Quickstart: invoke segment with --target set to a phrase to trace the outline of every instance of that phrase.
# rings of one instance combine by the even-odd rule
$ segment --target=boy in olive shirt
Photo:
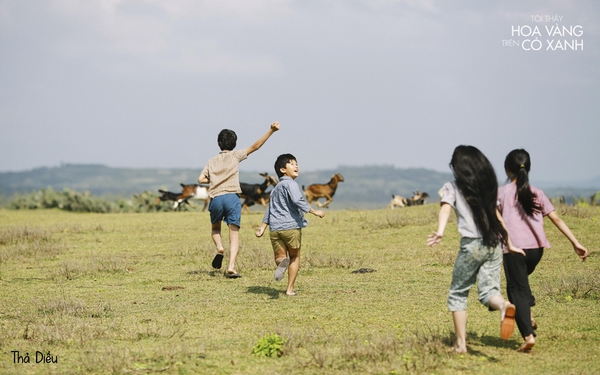
[[[275,122],[270,125],[269,131],[248,148],[240,150],[234,150],[237,143],[237,135],[233,130],[223,129],[218,136],[218,144],[221,150],[219,154],[208,161],[198,178],[198,183],[209,183],[208,195],[211,199],[209,206],[211,222],[211,235],[217,249],[217,253],[212,263],[213,268],[220,269],[222,265],[224,248],[222,244],[221,229],[221,221],[225,221],[229,228],[230,250],[230,260],[225,276],[229,278],[237,278],[242,277],[235,270],[235,263],[239,248],[239,233],[241,218],[241,203],[238,195],[241,191],[239,180],[239,163],[244,160],[252,153],[258,150],[274,132],[278,131],[280,127],[279,122]]]

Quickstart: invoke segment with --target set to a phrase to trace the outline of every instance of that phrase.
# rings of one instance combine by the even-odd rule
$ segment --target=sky
[[[514,148],[524,148],[532,155],[531,181],[582,181],[600,177],[600,3],[596,0],[513,1],[373,0],[0,0],[0,171],[18,171],[69,164],[102,164],[112,167],[151,168],[203,168],[209,158],[219,153],[216,136],[223,127],[237,131],[239,148],[248,147],[268,130],[271,122],[279,121],[282,129],[239,166],[242,171],[270,171],[277,155],[290,152],[297,157],[301,170],[323,170],[346,166],[390,165],[399,168],[426,168],[447,173],[452,150],[459,144],[475,145],[489,158],[500,176],[505,155]]]

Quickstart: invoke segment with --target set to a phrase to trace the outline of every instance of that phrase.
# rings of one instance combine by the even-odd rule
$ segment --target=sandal
[[[212,262],[212,267],[216,269],[220,269],[222,266],[222,262],[224,257],[222,253],[217,253],[214,258]]]

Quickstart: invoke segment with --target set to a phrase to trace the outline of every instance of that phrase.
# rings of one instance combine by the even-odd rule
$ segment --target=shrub
[[[258,343],[254,347],[252,351],[252,355],[263,357],[279,357],[283,355],[283,347],[287,339],[281,337],[274,333],[272,334],[268,334],[259,339]]]
[[[79,192],[65,188],[62,192],[56,191],[49,187],[30,194],[17,195],[10,203],[9,207],[13,209],[51,209],[56,208],[67,211],[78,212],[103,213],[124,213],[131,212],[140,213],[172,210],[171,206],[167,203],[162,204],[155,206],[157,196],[149,192],[145,191],[140,194],[134,194],[132,200],[125,200],[123,199],[113,202],[97,197],[92,196],[88,191]]]

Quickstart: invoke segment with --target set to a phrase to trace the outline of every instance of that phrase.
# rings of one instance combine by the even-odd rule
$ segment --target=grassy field
[[[539,325],[537,344],[530,354],[516,352],[522,342],[517,329],[510,340],[499,339],[499,312],[489,312],[477,302],[475,292],[469,298],[468,355],[452,354],[453,325],[445,303],[459,239],[455,224],[451,224],[441,245],[433,249],[425,246],[426,235],[436,228],[437,204],[391,211],[327,211],[324,220],[312,216],[303,238],[302,267],[296,284],[299,296],[285,297],[285,284],[273,281],[274,264],[268,239],[253,236],[263,216],[257,212],[243,216],[238,270],[244,277],[232,281],[210,267],[213,254],[208,213],[193,212],[141,214],[76,214],[53,210],[33,211],[0,210],[0,373],[5,374],[373,374],[510,374],[600,374],[600,207],[559,207],[558,212],[591,254],[584,264],[576,257],[569,243],[551,223],[545,224],[552,246],[530,279],[538,304],[532,311]],[[276,348],[263,337],[275,333],[284,341],[281,357],[263,357],[251,354],[257,344]],[[376,270],[368,273],[351,273],[361,267]]]

